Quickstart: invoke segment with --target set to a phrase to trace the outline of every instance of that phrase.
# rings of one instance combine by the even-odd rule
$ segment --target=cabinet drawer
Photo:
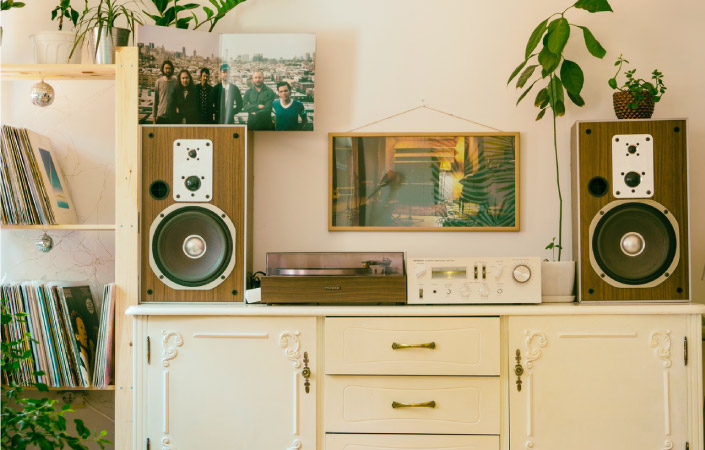
[[[324,394],[326,416],[325,432],[398,433],[499,434],[500,391],[498,377],[406,377],[376,376],[326,376]],[[433,401],[434,407],[415,406],[409,407],[404,405],[428,404]]]
[[[325,322],[325,370],[327,374],[418,375],[499,375],[499,317],[481,318],[328,318]]]
[[[469,436],[447,435],[385,435],[363,434],[327,434],[325,441],[325,450],[397,450],[401,449],[414,450],[499,450],[499,436]]]

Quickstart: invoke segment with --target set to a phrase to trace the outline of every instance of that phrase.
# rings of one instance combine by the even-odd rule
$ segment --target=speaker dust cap
[[[219,285],[230,275],[235,265],[235,228],[229,217],[221,209],[209,204],[175,204],[161,211],[150,227],[150,266],[157,277],[166,285],[176,290],[204,290],[211,289]]]
[[[618,200],[608,204],[594,217],[590,226],[590,260],[592,267],[603,280],[612,286],[624,288],[641,288],[657,286],[663,282],[673,273],[679,262],[679,225],[673,216],[663,205],[651,200],[640,200],[624,201]]]

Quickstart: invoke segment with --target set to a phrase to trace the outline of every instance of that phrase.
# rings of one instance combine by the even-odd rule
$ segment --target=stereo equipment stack
[[[244,302],[244,295],[252,264],[252,134],[243,126],[210,127],[206,126],[144,126],[142,130],[142,172],[140,232],[141,246],[141,279],[140,294],[142,302]]]
[[[690,297],[687,124],[686,120],[623,120],[606,122],[577,122],[572,129],[572,152],[573,254],[577,261],[577,293],[580,301],[688,301]]]
[[[538,303],[542,302],[541,289],[541,263],[538,257],[464,257],[436,258],[409,258],[408,263],[408,304],[521,304]]]

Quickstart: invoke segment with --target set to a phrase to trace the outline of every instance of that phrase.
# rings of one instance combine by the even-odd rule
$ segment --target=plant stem
[[[555,108],[552,106],[553,127],[554,149],[556,172],[556,178],[559,201],[559,218],[558,241],[558,261],[561,261],[562,243],[562,206],[563,202],[562,197],[560,183],[559,165],[557,143],[556,120],[556,115]],[[551,82],[552,96],[552,103],[555,103],[555,83]]]

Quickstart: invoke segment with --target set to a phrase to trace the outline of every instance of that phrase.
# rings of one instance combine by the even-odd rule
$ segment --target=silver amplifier
[[[436,258],[407,258],[407,295],[409,304],[478,304],[541,303],[541,262],[539,257],[468,257]]]

